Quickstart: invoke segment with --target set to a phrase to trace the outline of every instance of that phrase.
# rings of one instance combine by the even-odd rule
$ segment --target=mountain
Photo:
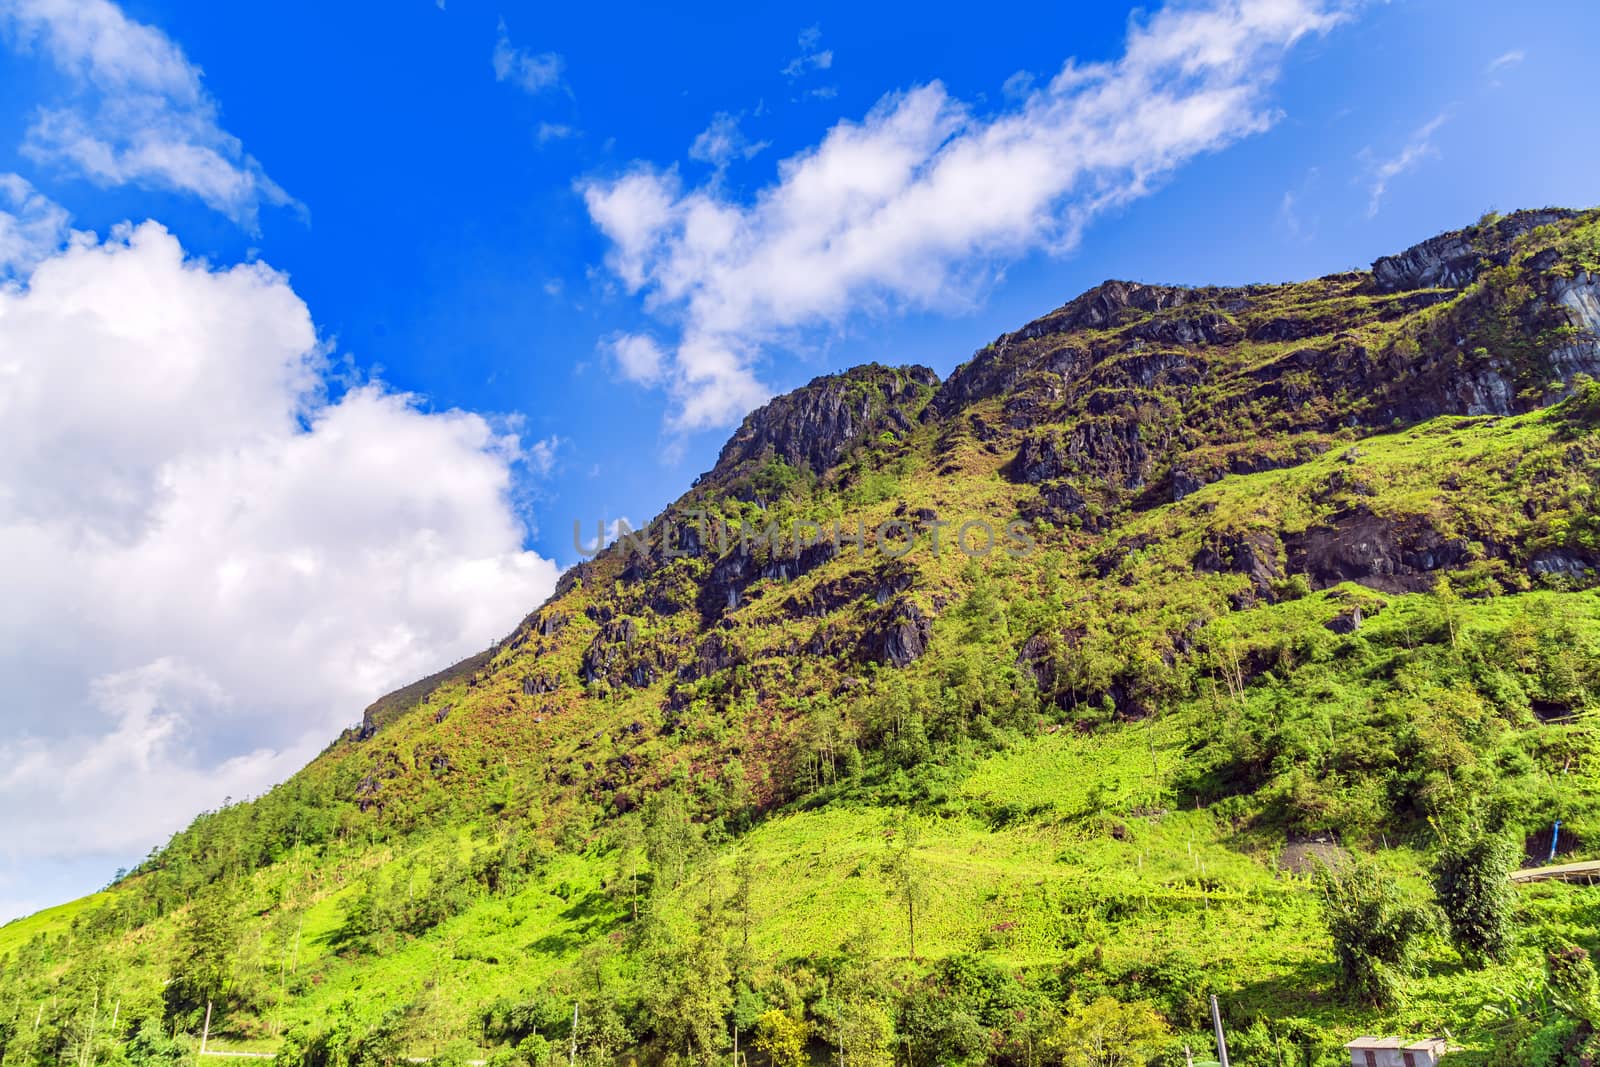
[[[1108,281],[984,348],[942,382],[928,368],[870,365],[823,377],[750,413],[707,472],[660,516],[565,573],[554,594],[491,650],[382,699],[305,770],[264,797],[204,815],[106,892],[0,929],[0,1033],[6,1065],[182,1060],[212,1004],[211,1047],[275,1053],[292,1067],[365,1067],[411,1055],[508,1063],[716,1061],[738,1049],[760,1064],[1092,1063],[1097,1042],[1182,1064],[1184,1045],[1209,1048],[1208,996],[1219,996],[1237,1064],[1350,1062],[1342,1043],[1362,1033],[1452,1034],[1458,1063],[1572,1063],[1595,1038],[1596,891],[1560,881],[1507,890],[1505,867],[1592,855],[1600,836],[1600,598],[1600,211],[1535,210],[1486,219],[1357,270],[1293,284],[1195,288]]]

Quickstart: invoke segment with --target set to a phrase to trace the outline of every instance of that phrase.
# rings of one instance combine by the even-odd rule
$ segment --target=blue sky
[[[658,4],[609,7],[417,0],[370,4],[0,0],[0,318],[0,410],[16,445],[0,473],[0,587],[14,607],[0,677],[11,703],[0,726],[0,801],[37,829],[0,856],[0,919],[97,886],[202,807],[258,791],[291,771],[375,695],[491,642],[533,606],[574,553],[572,521],[649,517],[706,469],[737,419],[763,396],[864,360],[927,363],[942,375],[985,343],[1108,277],[1198,284],[1290,280],[1357,266],[1492,209],[1596,203],[1600,136],[1577,87],[1595,57],[1600,12],[1585,3],[1332,3],[1268,0],[1129,11],[1124,5],[772,5],[706,4],[692,21]],[[97,816],[109,794],[127,816],[114,833]]]

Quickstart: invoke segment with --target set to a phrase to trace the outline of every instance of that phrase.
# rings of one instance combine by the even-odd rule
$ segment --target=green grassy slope
[[[1483,968],[1431,928],[1385,1004],[1341,994],[1318,868],[1370,861],[1402,896],[1426,902],[1435,850],[1469,823],[1505,836],[1529,863],[1547,854],[1554,820],[1568,859],[1600,849],[1600,594],[1599,388],[1581,377],[1588,339],[1560,303],[1600,243],[1593,213],[1487,220],[1419,257],[1466,256],[1472,280],[1450,289],[1385,268],[1285,286],[1180,291],[1109,283],[987,348],[941,385],[923,370],[873,366],[819,381],[752,416],[641,554],[619,545],[567,574],[555,596],[484,657],[410,688],[269,796],[203,816],[130,877],[103,894],[0,928],[0,1034],[5,1065],[176,1062],[213,1001],[215,1047],[275,1051],[293,1067],[366,1067],[416,1054],[543,1065],[565,1057],[574,1003],[579,1058],[712,1061],[740,1050],[783,1067],[809,1056],[886,1064],[1071,1062],[1082,1029],[1111,1011],[1162,1064],[1207,1045],[1206,997],[1222,998],[1240,1065],[1339,1062],[1341,1042],[1369,1032],[1453,1033],[1462,1063],[1560,1063],[1593,1034],[1582,982],[1546,981],[1550,951],[1596,948],[1596,889],[1547,883],[1516,891],[1513,950]],[[910,524],[910,552],[739,543],[738,527]],[[952,549],[959,527],[978,519],[1002,535],[982,557]]]

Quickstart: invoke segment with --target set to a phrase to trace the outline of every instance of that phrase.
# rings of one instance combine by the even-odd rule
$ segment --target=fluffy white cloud
[[[222,797],[256,792],[296,769],[378,695],[490,644],[553,588],[556,566],[522,547],[525,531],[511,503],[515,466],[548,467],[558,443],[553,437],[527,446],[475,413],[424,411],[413,397],[367,383],[330,398],[324,356],[309,313],[282,275],[259,263],[220,269],[186,257],[176,238],[153,222],[98,240],[84,234],[37,266],[25,283],[0,289],[0,422],[7,430],[0,455],[0,590],[14,610],[0,614],[0,686],[6,693],[5,731],[0,736],[0,803],[9,829],[0,845],[0,882],[30,864],[104,856],[107,874]]]
[[[261,204],[290,205],[295,203],[220,124],[217,106],[201,85],[201,72],[161,30],[129,19],[111,0],[0,0],[0,26],[19,47],[41,51],[73,84],[76,96],[68,106],[40,108],[27,135],[24,151],[35,160],[70,166],[101,185],[137,184],[189,193],[253,230]]]
[[[621,376],[628,380],[645,385],[654,385],[661,381],[667,357],[656,342],[646,335],[623,334],[606,341],[602,347],[609,351]]]
[[[506,24],[503,17],[498,24],[496,45],[492,55],[492,63],[497,81],[510,83],[531,94],[537,94],[560,85],[564,62],[560,55],[553,52],[535,53],[516,47],[511,42]]]
[[[982,116],[934,83],[885,96],[862,121],[841,121],[814,147],[779,163],[777,179],[747,200],[729,198],[715,181],[689,189],[675,170],[640,166],[617,178],[587,182],[581,189],[592,219],[612,244],[606,262],[630,291],[642,294],[646,308],[681,331],[662,378],[677,402],[670,422],[680,430],[727,424],[767,394],[754,370],[765,348],[800,329],[836,323],[857,310],[933,307],[970,301],[1000,263],[1038,249],[1059,252],[1071,247],[1089,218],[1145,194],[1183,162],[1267,128],[1276,116],[1265,98],[1288,48],[1305,35],[1324,32],[1343,17],[1324,0],[1229,0],[1209,8],[1168,10],[1130,28],[1123,56],[1114,61],[1081,66],[1070,60],[1048,84],[1027,91],[1006,110]]]

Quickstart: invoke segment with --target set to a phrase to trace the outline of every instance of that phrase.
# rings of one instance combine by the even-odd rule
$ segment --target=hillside
[[[1321,870],[1374,872],[1387,909],[1430,900],[1435,851],[1474,834],[1514,843],[1518,863],[1561,857],[1600,856],[1600,516],[1600,213],[1546,210],[1484,220],[1354,271],[1295,284],[1192,288],[1109,281],[984,348],[942,382],[927,368],[872,365],[821,378],[749,415],[708,472],[660,516],[565,574],[552,597],[490,651],[386,697],[296,777],[262,798],[203,815],[128,877],[96,897],[0,928],[0,1041],[4,1065],[179,1062],[213,1002],[212,1047],[273,1052],[292,1067],[365,1067],[413,1055],[510,1063],[720,1061],[737,1047],[757,1063],[1072,1063],[1081,1035],[1108,1020],[1167,1065],[1209,1045],[1206,997],[1222,999],[1237,1065],[1349,1062],[1341,1043],[1363,1032],[1452,1033],[1459,1063],[1575,1063],[1599,1013],[1581,952],[1600,950],[1600,890],[1552,882],[1516,891],[1512,946],[1475,959],[1438,919],[1414,939],[1414,966],[1386,965],[1381,996],[1347,988],[1325,923],[1339,890]]]

